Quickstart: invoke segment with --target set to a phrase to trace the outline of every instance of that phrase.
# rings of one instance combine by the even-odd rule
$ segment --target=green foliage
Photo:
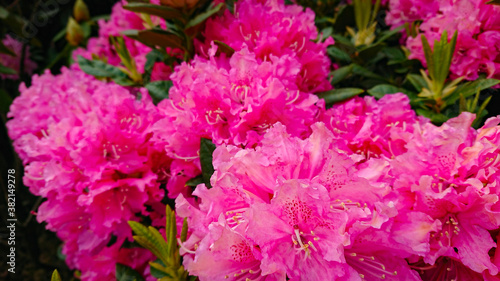
[[[168,80],[169,81],[157,81],[151,82],[145,85],[145,87],[149,92],[149,93],[153,99],[153,100],[156,104],[160,101],[164,99],[168,98],[169,92],[169,90],[173,85],[172,81]]]
[[[339,89],[335,89],[317,94],[318,96],[319,97],[324,99],[327,105],[343,101],[358,95],[364,92],[364,90],[363,89],[355,88],[337,88]]]
[[[165,230],[166,236],[166,241],[159,231],[151,226],[147,227],[135,221],[129,221],[129,224],[135,234],[133,237],[138,244],[152,252],[158,259],[156,262],[150,262],[151,271],[153,275],[163,281],[172,280],[180,281],[187,280],[188,274],[182,265],[177,242],[177,230],[175,214],[167,204],[166,209],[166,226]],[[187,223],[185,220],[181,234],[181,243],[185,240],[187,233]]]
[[[203,181],[207,187],[207,188],[211,188],[210,178],[214,172],[214,168],[212,163],[213,161],[213,153],[216,147],[212,142],[211,140],[203,138],[201,138],[200,141],[200,161],[202,172]]]
[[[152,47],[171,48],[177,48],[184,51],[184,60],[187,61],[194,56],[194,48],[193,44],[194,38],[199,37],[201,32],[202,27],[205,21],[209,18],[220,12],[225,5],[222,3],[214,6],[207,1],[200,1],[200,3],[191,9],[177,9],[167,6],[136,2],[132,2],[124,6],[125,9],[151,16],[151,15],[161,17],[167,21],[167,30],[156,26],[150,26],[150,28],[145,30],[136,30],[123,32],[124,35],[139,41],[142,43]]]
[[[127,266],[122,264],[117,263],[116,266],[116,280],[119,281],[144,281],[144,279],[138,272]]]
[[[131,86],[137,84],[129,78],[126,72],[119,68],[115,66],[111,65],[99,60],[90,60],[86,59],[81,56],[78,56],[78,63],[81,69],[86,73],[94,76],[98,78],[108,78],[112,80],[116,83],[120,85],[127,86]]]

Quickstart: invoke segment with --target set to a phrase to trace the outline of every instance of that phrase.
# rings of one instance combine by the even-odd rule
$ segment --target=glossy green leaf
[[[205,12],[199,14],[188,22],[185,28],[186,29],[196,26],[202,23],[209,18],[221,10],[224,5],[225,4],[221,3],[220,4]]]
[[[151,227],[147,227],[137,222],[133,221],[129,221],[128,223],[132,229],[135,234],[134,239],[138,244],[151,251],[154,255],[160,259],[166,264],[168,264],[167,245],[165,241],[159,232],[155,228]]]
[[[166,272],[166,268],[162,261],[158,259],[154,262],[150,263],[150,271],[152,276],[156,278],[160,278],[167,277],[172,278],[174,277],[170,274]]]
[[[0,74],[6,74],[13,75],[17,74],[17,71],[13,69],[3,65],[0,62]]]
[[[144,279],[138,272],[127,266],[119,263],[117,263],[116,266],[116,280],[119,281],[144,281]]]
[[[446,100],[447,104],[451,105],[455,103],[459,99],[460,93],[466,98],[475,94],[478,90],[481,91],[496,85],[500,83],[500,80],[494,79],[481,79],[470,82],[464,83],[458,86]]]
[[[184,18],[183,14],[178,10],[167,6],[163,6],[146,3],[136,2],[132,2],[122,7],[125,9],[133,12],[149,14],[160,17],[166,19],[178,19],[183,20]]]
[[[132,37],[133,36],[126,35],[130,37],[138,40],[143,43],[147,45],[152,47],[159,46],[163,48],[168,48],[166,47],[185,49],[184,40],[177,35],[171,32],[161,29],[151,29],[149,30],[138,31],[136,38]]]
[[[406,89],[400,88],[393,85],[387,84],[380,84],[366,91],[369,93],[369,94],[377,98],[381,98],[385,95],[387,94],[400,93],[404,93],[408,92]]]
[[[364,92],[364,90],[363,89],[355,88],[338,88],[340,89],[335,89],[317,94],[319,98],[320,98],[324,99],[326,104],[331,104],[343,101],[358,95]]]
[[[204,182],[207,187],[207,188],[211,188],[210,178],[214,172],[214,168],[212,163],[213,159],[213,153],[216,147],[211,140],[203,138],[201,138],[200,145],[200,161]]]
[[[354,64],[353,67],[353,73],[364,77],[369,78],[385,81],[386,81],[386,78],[377,74],[376,74],[368,69],[357,64]]]
[[[359,49],[358,56],[358,57],[362,59],[363,61],[367,62],[376,57],[379,52],[383,49],[384,45],[380,43],[381,44],[373,44],[367,47],[360,50]]]
[[[329,46],[327,50],[328,55],[340,61],[347,62],[347,63],[351,62],[351,58],[349,54],[343,50],[335,46]]]
[[[449,117],[445,115],[440,113],[436,113],[432,111],[427,110],[420,108],[416,109],[416,111],[417,114],[428,118],[435,124],[441,124],[445,122],[449,119]]]
[[[234,54],[235,50],[225,43],[218,40],[213,40],[214,44],[218,46],[216,55],[219,56],[220,56],[221,53],[223,53],[227,55],[227,57],[230,57]]]
[[[127,75],[123,71],[116,67],[99,60],[89,60],[81,56],[78,56],[78,63],[80,67],[85,73],[98,77],[102,77],[114,79],[119,78],[127,78]]]
[[[486,3],[487,4],[496,5],[500,5],[500,0],[491,0]]]
[[[185,242],[187,238],[188,226],[187,218],[185,217],[183,221],[183,224],[181,233],[180,238],[181,242]]]
[[[427,87],[427,84],[422,76],[414,74],[410,74],[406,76],[408,80],[416,90],[417,92],[421,92],[424,87]]]
[[[155,101],[156,102],[158,102],[169,97],[169,90],[173,85],[172,81],[168,80],[166,81],[157,81],[151,82],[145,85],[145,88],[148,89],[149,93]]]
[[[383,42],[388,39],[400,33],[400,31],[404,29],[404,25],[403,25],[394,29],[388,30],[381,32],[378,38],[377,39],[376,44]]]
[[[203,176],[199,175],[201,176],[199,176],[192,178],[186,182],[186,186],[195,187],[199,184],[204,183]]]
[[[352,72],[354,65],[352,65],[352,64],[347,66],[341,67],[330,73],[332,86],[340,82],[352,73]]]

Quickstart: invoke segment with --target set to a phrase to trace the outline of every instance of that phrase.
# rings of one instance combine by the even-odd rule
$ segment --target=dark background
[[[74,272],[67,267],[60,253],[60,247],[61,243],[54,233],[45,230],[45,225],[37,222],[35,216],[29,212],[36,209],[42,201],[30,193],[27,187],[22,184],[23,169],[22,164],[12,148],[5,126],[8,102],[1,100],[0,105],[1,110],[0,141],[1,154],[0,159],[0,198],[0,280],[19,281],[35,281],[50,280],[53,269],[58,269],[63,281],[74,280]],[[37,29],[26,29],[30,32],[25,40],[30,40],[32,58],[38,65],[37,73],[42,72],[64,49],[66,42],[64,38],[53,43],[54,36],[66,27],[67,21],[73,10],[74,0],[22,0],[12,1],[0,0],[0,6],[7,9],[11,12],[21,16],[33,25]],[[9,273],[6,261],[10,246],[7,243],[8,232],[5,226],[7,215],[7,169],[16,169],[16,213],[17,219],[15,243],[16,251],[16,261],[15,274]],[[109,14],[112,6],[117,0],[85,0],[90,12],[90,17]],[[0,88],[6,91],[12,99],[18,96],[18,85],[22,82],[30,85],[30,75],[24,74],[19,81],[0,80]],[[66,64],[68,59],[64,57],[51,67],[52,73],[57,73],[62,65]],[[11,33],[13,28],[4,22],[0,22],[0,30],[1,34]],[[97,35],[97,28],[93,27],[93,35]],[[37,21],[36,16],[42,17]]]

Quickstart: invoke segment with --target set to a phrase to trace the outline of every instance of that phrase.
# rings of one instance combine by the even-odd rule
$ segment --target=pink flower
[[[331,86],[327,79],[330,62],[326,54],[326,46],[333,44],[333,39],[329,38],[323,42],[312,42],[318,38],[318,33],[314,23],[314,14],[309,8],[304,11],[302,7],[295,5],[284,5],[282,0],[265,1],[247,0],[237,3],[235,7],[234,15],[227,10],[223,17],[208,20],[204,34],[206,39],[202,52],[206,52],[213,40],[218,40],[227,44],[237,51],[247,47],[250,51],[255,53],[257,59],[262,60],[268,59],[272,56],[282,57],[286,55],[297,58],[301,69],[296,77],[296,82],[300,90],[307,92],[315,92],[329,90]]]
[[[47,227],[56,232],[64,243],[63,251],[67,256],[69,266],[82,270],[86,280],[112,280],[114,276],[114,261],[119,263],[122,259],[118,253],[129,250],[118,250],[127,239],[131,240],[131,230],[126,221],[140,219],[139,215],[149,216],[150,212],[145,206],[153,206],[165,196],[159,185],[164,181],[171,161],[165,154],[163,145],[150,141],[152,137],[151,125],[161,118],[146,91],[142,89],[136,92],[114,84],[102,82],[81,72],[63,69],[61,75],[53,76],[48,72],[39,77],[34,77],[31,88],[21,87],[21,96],[13,102],[7,125],[15,147],[26,166],[25,183],[34,193],[47,199],[38,209],[38,220],[47,222]],[[127,264],[142,267],[152,256],[144,253],[134,261],[123,261]],[[107,247],[113,234],[117,239],[116,245]]]
[[[7,54],[0,54],[0,64],[14,70],[18,73],[16,74],[0,74],[0,78],[5,79],[10,79],[15,80],[19,78],[19,73],[21,70],[21,61],[23,49],[23,43],[15,39],[9,35],[6,36],[2,41],[3,44],[12,51],[14,52],[15,56],[11,56]],[[24,53],[23,71],[26,73],[31,75],[37,66],[30,58],[30,48],[31,47],[27,46]]]
[[[299,70],[299,64],[294,58],[289,56],[277,57],[272,56],[268,61],[259,61],[245,48],[233,54],[230,59],[223,57],[211,57],[209,61],[197,56],[190,64],[182,64],[171,77],[174,85],[170,90],[170,98],[161,102],[158,106],[165,118],[155,125],[155,137],[161,138],[160,142],[164,142],[170,157],[182,160],[177,163],[184,166],[189,163],[199,170],[198,153],[201,138],[208,138],[218,145],[224,143],[251,146],[259,143],[266,128],[277,122],[283,123],[289,132],[295,136],[306,137],[310,132],[310,126],[314,121],[322,105],[314,95],[300,91],[294,82]],[[179,181],[181,186],[175,187],[172,183],[177,180],[175,175],[169,183],[169,196],[176,197],[179,192],[183,192],[183,185],[187,179]],[[183,168],[182,176],[187,173],[191,177],[196,176],[198,172],[191,168]],[[210,50],[214,56],[216,48]],[[176,164],[171,167],[177,170]],[[174,126],[164,126],[171,123]]]
[[[450,39],[456,30],[458,34],[457,43],[450,70],[453,78],[463,76],[468,80],[476,80],[482,72],[489,78],[500,78],[500,47],[500,30],[495,23],[500,22],[500,7],[493,5],[487,5],[485,0],[463,1],[465,0],[445,1],[395,0],[391,2],[391,10],[386,19],[389,24],[394,26],[418,20],[423,20],[419,27],[421,34],[426,36],[432,47],[434,40],[438,40],[443,32],[447,30]],[[406,46],[411,52],[409,58],[418,59],[425,65],[425,58],[420,35],[414,38],[408,38]]]
[[[403,94],[394,94],[392,95],[386,95],[377,101],[372,97],[367,96],[363,98],[356,97],[340,104],[335,105],[324,113],[321,119],[333,133],[338,146],[340,148],[362,156],[362,160],[384,156],[390,158],[405,152],[408,139],[413,134],[413,126],[418,120],[415,113],[410,106],[408,97]]]

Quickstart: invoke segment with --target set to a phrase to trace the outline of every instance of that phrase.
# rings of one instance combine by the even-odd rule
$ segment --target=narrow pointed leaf
[[[186,29],[196,26],[202,23],[210,17],[220,11],[224,5],[225,4],[221,3],[219,4],[213,8],[203,13],[199,14],[194,18],[188,22],[185,28]]]
[[[156,103],[157,103],[162,100],[168,98],[169,94],[169,90],[173,85],[172,81],[168,80],[166,81],[157,81],[151,82],[145,85],[145,88],[148,89],[149,93],[155,102]]]
[[[326,104],[331,104],[343,101],[353,97],[360,94],[364,92],[364,90],[363,89],[353,88],[342,88],[338,89],[335,89],[317,94],[320,98],[324,99]]]
[[[184,218],[183,223],[182,229],[180,237],[181,242],[185,242],[187,238],[188,226],[187,218]]]
[[[214,168],[212,163],[213,159],[213,153],[216,147],[212,142],[213,141],[203,138],[201,138],[200,143],[200,160],[204,182],[207,187],[207,188],[211,188],[210,178],[214,172]]]
[[[183,20],[184,18],[183,14],[178,10],[167,6],[163,6],[146,3],[135,2],[131,2],[123,7],[124,9],[135,12],[148,14],[160,17],[166,19],[178,19]]]
[[[500,80],[494,79],[481,79],[471,82],[464,83],[458,86],[453,92],[446,100],[447,104],[454,104],[457,100],[458,99],[460,94],[461,94],[466,98],[475,94],[478,89],[482,91],[483,90],[491,87],[496,85],[500,83]]]
[[[117,263],[116,266],[116,280],[119,281],[144,281],[144,279],[138,272],[127,266],[122,264]]]
[[[332,75],[331,84],[334,85],[341,81],[351,74],[354,66],[352,64],[347,66],[341,67],[330,73],[331,77]]]
[[[218,46],[216,55],[218,56],[222,53],[226,54],[228,58],[230,57],[234,54],[235,50],[228,45],[223,42],[217,40],[213,40],[214,44]]]
[[[0,74],[6,74],[13,75],[17,74],[17,71],[13,69],[3,65],[0,62]]]

